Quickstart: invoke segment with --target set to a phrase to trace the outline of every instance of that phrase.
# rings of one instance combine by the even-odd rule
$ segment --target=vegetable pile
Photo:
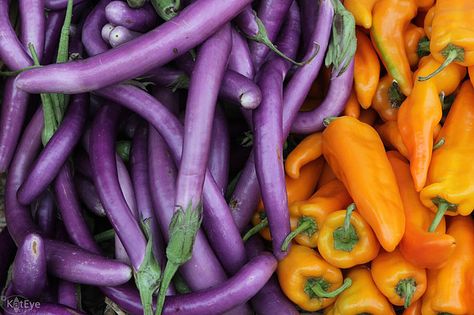
[[[185,0],[0,0],[0,172],[6,174],[4,207],[7,226],[0,233],[0,314],[238,314],[285,315],[316,312],[333,315],[368,314],[474,315],[474,164],[474,69],[474,8],[470,0]]]

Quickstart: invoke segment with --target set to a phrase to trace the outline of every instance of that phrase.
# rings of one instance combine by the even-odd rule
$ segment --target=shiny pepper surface
[[[376,52],[372,45],[371,41],[367,35],[358,29],[356,32],[357,43],[357,47],[354,59],[354,88],[358,100],[361,106],[366,109],[370,107],[372,103],[372,100],[376,91],[378,84],[380,72],[380,63]]]
[[[388,251],[393,251],[401,240],[405,230],[405,215],[396,179],[387,157],[381,140],[374,128],[351,117],[344,116],[339,118],[334,118],[323,132],[323,154],[338,179],[342,181],[353,199],[361,216],[368,222],[383,248]]]
[[[344,5],[347,10],[351,12],[355,19],[356,24],[365,28],[365,29],[369,29],[372,25],[372,11],[375,4],[378,0],[345,0]]]

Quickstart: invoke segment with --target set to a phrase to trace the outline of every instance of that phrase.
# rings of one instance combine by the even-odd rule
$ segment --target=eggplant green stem
[[[114,229],[110,229],[105,231],[104,231],[95,235],[94,238],[96,242],[100,243],[105,241],[112,240],[115,236],[115,231]]]
[[[302,233],[306,233],[310,236],[314,234],[315,233],[317,229],[317,225],[314,219],[310,217],[302,217],[299,221],[297,227],[290,233],[288,235],[285,239],[281,247],[282,252],[283,251],[287,251],[289,245],[294,238],[298,235]]]
[[[441,147],[445,144],[445,138],[442,138],[437,141],[439,142],[436,142],[433,146],[433,150],[439,149]]]
[[[146,1],[144,0],[127,0],[127,5],[128,3],[129,7],[134,8],[140,8],[144,5]]]
[[[441,53],[445,58],[444,62],[433,72],[430,74],[426,76],[420,77],[418,77],[418,81],[425,81],[430,79],[441,72],[442,71],[450,64],[455,61],[463,61],[464,59],[464,48],[452,44],[448,44],[441,52]]]
[[[310,283],[307,282],[308,288],[313,294],[315,296],[319,298],[334,298],[337,296],[352,285],[352,281],[350,278],[346,278],[341,286],[337,289],[333,291],[329,292],[326,291],[329,286],[329,285],[326,280],[319,278],[321,279],[312,279],[315,280]]]
[[[33,69],[43,67],[40,65],[32,65],[34,66],[30,66],[14,71],[0,71],[0,76],[11,77],[16,76],[21,73],[25,71]],[[1,66],[1,62],[0,64]]]
[[[178,13],[181,5],[180,0],[151,0],[151,2],[154,8],[157,13],[163,20],[168,21],[175,17]]]
[[[450,203],[447,201],[441,198],[437,197],[432,200],[433,203],[438,206],[438,209],[434,218],[428,230],[430,232],[434,232],[438,226],[445,214],[448,210],[454,211],[457,209],[457,205],[455,204]]]
[[[259,223],[253,227],[243,236],[243,240],[244,242],[251,238],[253,236],[258,233],[269,225],[268,219],[269,218],[265,217]]]
[[[116,146],[116,151],[120,158],[126,162],[128,162],[130,157],[131,143],[131,141],[125,140],[121,141],[117,141]]]
[[[396,292],[400,297],[404,299],[404,308],[408,308],[410,306],[413,296],[416,291],[416,285],[417,287],[415,280],[411,278],[407,279],[403,279],[399,281],[396,287]]]

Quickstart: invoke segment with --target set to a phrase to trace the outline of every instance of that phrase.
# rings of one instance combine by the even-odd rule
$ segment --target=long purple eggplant
[[[2,258],[0,261],[0,290],[4,290],[3,289],[7,276],[9,267],[12,262],[15,255],[16,248],[15,244],[12,239],[7,228],[3,228],[3,229],[0,233],[0,251],[2,254]]]
[[[229,173],[230,145],[230,141],[228,128],[226,118],[221,108],[217,106],[216,108],[212,130],[212,136],[209,157],[208,168],[218,187],[224,193],[227,186]]]
[[[238,273],[224,283],[209,289],[183,295],[171,296],[166,300],[163,312],[164,315],[181,315],[220,314],[247,301],[261,289],[275,271],[277,264],[275,259],[271,254],[263,253],[254,258],[240,269]],[[130,286],[118,286],[120,287],[106,288],[102,289],[104,294],[126,311],[134,315],[142,314],[142,311],[137,292],[133,290]]]
[[[250,53],[249,47],[246,39],[239,33],[233,28],[232,31],[232,49],[231,53],[229,57],[229,69],[234,71],[250,79],[253,79],[255,75],[255,72]]]
[[[60,278],[74,282],[95,285],[118,285],[127,282],[132,276],[131,270],[127,265],[92,254],[75,246],[52,240],[44,239],[47,257],[48,271],[52,274]],[[16,195],[18,189],[25,178],[29,168],[41,144],[41,133],[43,126],[43,116],[40,108],[35,114],[25,130],[9,171],[7,178],[5,190],[5,212],[8,228],[13,239],[17,244],[21,244],[24,238],[31,233],[41,233],[32,220],[29,209],[18,202]]]
[[[122,45],[142,35],[142,33],[132,31],[123,26],[117,26],[110,32],[108,40],[109,44],[114,48],[118,46]]]
[[[291,132],[302,134],[306,134],[316,132],[321,130],[324,128],[323,121],[326,118],[332,116],[338,116],[344,109],[346,102],[350,95],[353,81],[354,65],[354,61],[352,61],[346,71],[339,76],[333,72],[330,83],[329,90],[323,102],[316,108],[308,112],[301,112],[297,114],[291,127]]]
[[[88,209],[93,213],[98,216],[102,217],[106,215],[105,210],[101,202],[96,189],[93,183],[83,176],[78,174],[74,176],[75,187],[79,197],[83,204],[85,204]]]
[[[60,34],[62,26],[64,21],[65,15],[65,10],[58,11],[51,11],[49,12],[46,20],[44,44],[44,49],[42,61],[42,64],[50,64],[54,59],[57,51]]]
[[[164,67],[159,67],[154,69],[145,75],[146,79],[162,87],[173,88],[171,89],[187,88],[189,85],[189,78],[187,74],[182,70],[166,66],[162,66]]]
[[[316,43],[320,46],[311,45],[305,54],[304,60],[310,60],[307,64],[298,68],[285,88],[283,95],[283,135],[285,139],[289,133],[291,125],[296,115],[304,101],[324,61],[324,57],[330,38],[334,9],[330,0],[322,0],[319,5],[318,18],[315,20],[316,24],[311,40],[312,43]],[[239,229],[243,230],[249,222],[258,202],[258,183],[255,168],[255,162],[252,156],[248,159],[231,199],[231,205],[233,205],[233,216],[238,225]],[[319,54],[312,58],[317,50]]]
[[[48,189],[38,200],[36,205],[36,209],[35,213],[37,223],[43,234],[48,237],[54,237],[55,230],[56,226],[57,217],[55,209],[55,205],[53,195]]]
[[[82,130],[86,122],[88,94],[79,94],[74,97],[62,123],[47,144],[30,171],[28,176],[18,191],[18,200],[24,204],[29,204],[41,194],[54,179],[72,151],[74,147],[80,139]]]
[[[42,58],[45,35],[45,16],[44,12],[45,6],[45,0],[19,0],[19,8],[21,28],[20,38],[26,50],[28,49],[28,45],[29,43],[33,44],[37,52],[40,61]]]
[[[300,6],[301,20],[304,21],[301,26],[302,28],[302,52],[306,52],[309,46],[314,44],[310,41],[312,40],[312,35],[314,31],[316,23],[315,22],[318,16],[318,3],[312,0],[299,0],[298,2]]]
[[[101,34],[102,27],[108,22],[105,15],[105,8],[112,0],[100,0],[99,2],[89,14],[86,19],[82,31],[82,41],[87,53],[91,56],[103,53],[109,49],[109,47],[106,42],[102,39]]]
[[[140,32],[145,32],[151,29],[156,26],[158,18],[151,4],[147,3],[143,7],[135,9],[129,7],[125,2],[121,1],[112,1],[106,6],[105,11],[106,17],[108,21],[114,25],[123,26],[133,31]]]
[[[198,0],[182,10],[178,16],[147,33],[115,49],[105,52],[99,56],[94,56],[84,60],[61,64],[50,65],[37,69],[28,70],[19,75],[16,80],[16,85],[22,89],[31,93],[49,92],[71,94],[95,90],[139,76],[156,67],[163,65],[201,43],[239,13],[252,0],[232,1],[210,0]],[[133,67],[123,67],[124,64],[133,64]],[[100,37],[100,28],[97,33]],[[206,14],[210,11],[214,14]]]
[[[47,9],[54,10],[58,10],[65,9],[67,6],[67,0],[45,0],[45,6]],[[74,5],[77,5],[85,1],[89,1],[87,0],[74,0]]]
[[[61,280],[58,285],[58,304],[60,304],[71,308],[72,309],[77,309],[78,307],[78,298],[79,300],[78,294],[78,290],[77,286],[73,283],[67,281]]]
[[[12,281],[15,292],[25,297],[34,299],[40,296],[47,283],[47,271],[45,246],[43,240],[39,234],[29,234],[24,238],[22,243],[19,247],[14,260],[12,272]]]

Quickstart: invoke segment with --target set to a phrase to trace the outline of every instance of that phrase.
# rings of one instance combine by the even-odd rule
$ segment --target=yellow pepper
[[[346,210],[341,210],[333,212],[327,216],[319,233],[318,246],[319,254],[328,262],[334,266],[341,268],[350,268],[356,265],[367,263],[376,257],[379,251],[380,246],[372,230],[368,224],[359,213],[353,211],[355,208],[355,204],[351,204]]]
[[[358,29],[356,32],[357,44],[357,49],[354,58],[354,89],[358,100],[361,106],[365,109],[369,108],[372,104],[372,100],[376,91],[378,84],[380,72],[380,63],[376,53],[368,36]]]
[[[375,4],[378,0],[345,0],[344,5],[349,12],[351,12],[355,19],[356,25],[362,26],[366,29],[370,29],[372,25],[372,11]]]
[[[318,159],[322,154],[322,136],[321,131],[310,135],[303,139],[289,154],[285,162],[285,170],[287,175],[293,179],[297,179],[300,175],[300,169],[309,162]]]
[[[426,51],[421,51],[419,46],[420,42],[425,35],[424,29],[415,25],[410,23],[407,27],[404,38],[405,42],[405,47],[407,54],[408,60],[411,67],[415,67],[418,63],[420,58],[421,57],[429,54],[429,50],[426,54]]]
[[[355,118],[359,118],[361,109],[361,107],[355,93],[353,89],[346,103],[343,113],[344,116],[350,116]]]
[[[398,113],[399,108],[406,97],[399,91],[398,86],[388,74],[383,77],[380,80],[375,94],[373,100],[372,108],[379,114],[383,121],[396,121]]]
[[[425,33],[428,39],[431,39],[432,28],[432,24],[435,12],[435,8],[433,5],[428,11],[425,16],[424,23],[424,25],[423,25]]]
[[[398,152],[408,159],[409,158],[408,151],[403,141],[399,131],[397,121],[387,121],[384,123],[375,127],[375,128],[379,134],[385,146],[396,149]]]
[[[331,265],[321,258],[317,252],[310,248],[299,245],[293,245],[290,249],[288,255],[278,263],[277,273],[281,289],[288,298],[304,310],[312,312],[322,309],[334,303],[335,297],[347,288],[351,286],[352,282],[350,278],[346,278],[343,284],[343,277],[341,271],[337,268]]]

